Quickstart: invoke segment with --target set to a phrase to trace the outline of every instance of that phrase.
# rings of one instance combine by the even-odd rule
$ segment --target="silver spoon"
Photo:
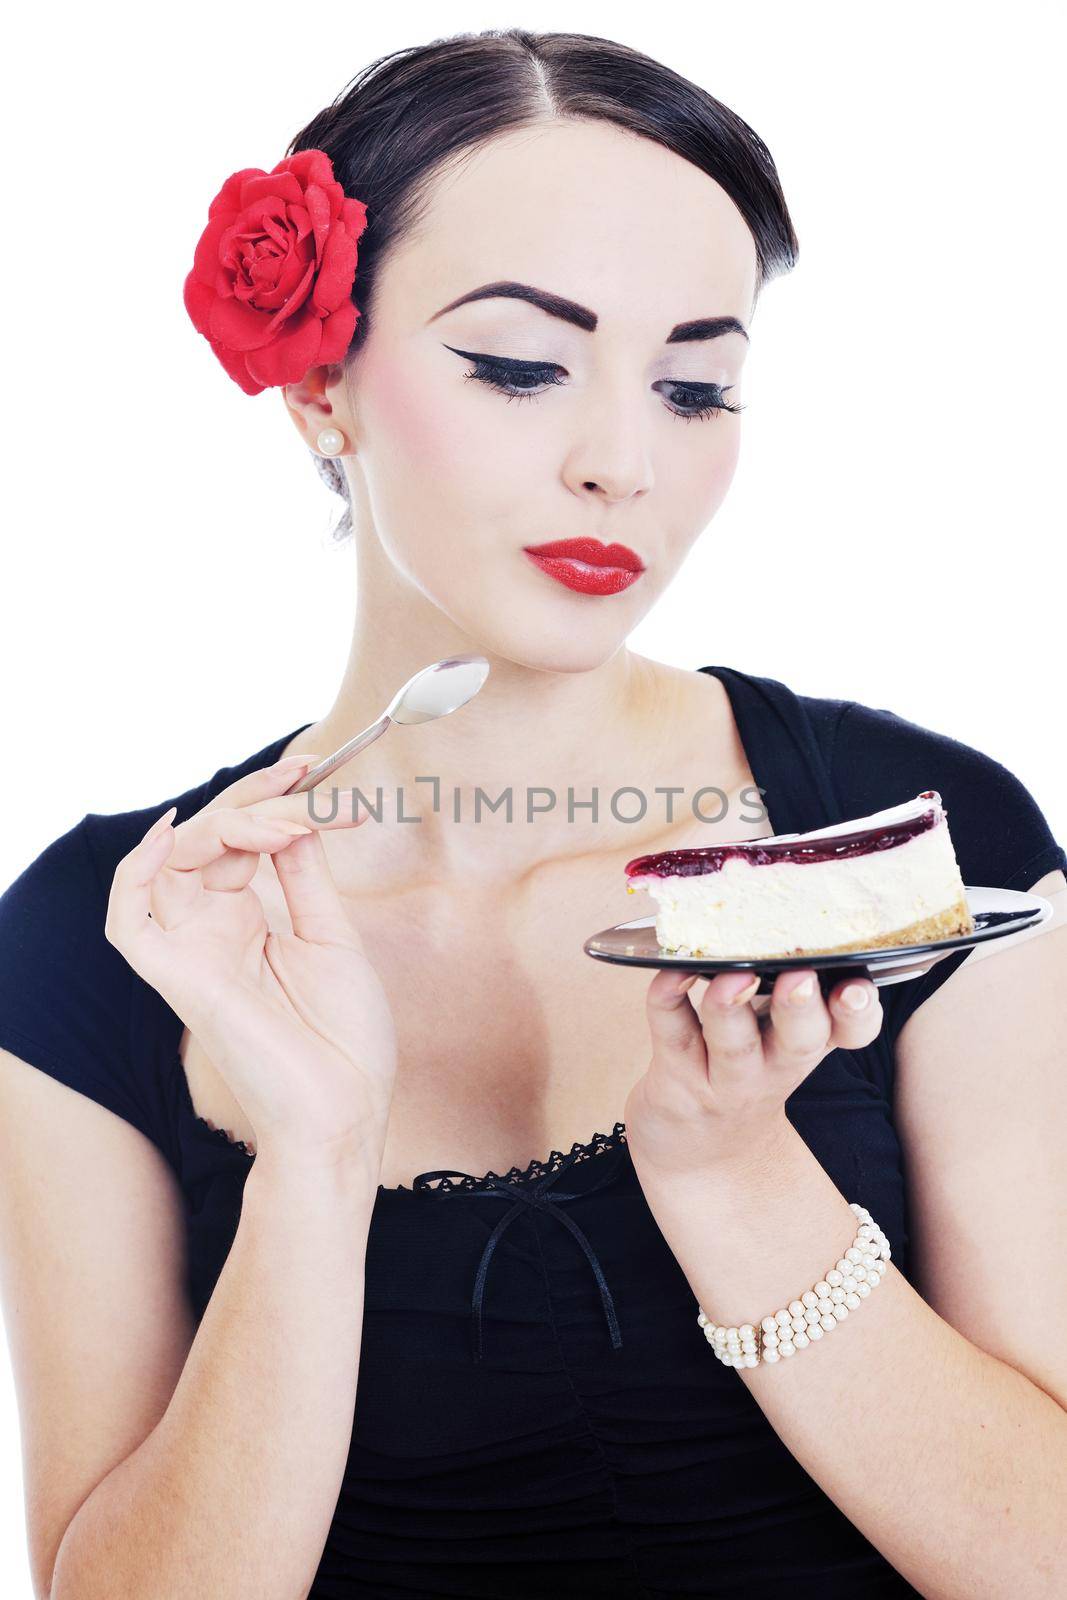
[[[307,791],[381,736],[392,723],[417,724],[446,715],[464,705],[479,692],[489,673],[489,662],[477,653],[450,657],[420,669],[399,689],[386,709],[377,720],[309,771],[283,793],[289,794]]]

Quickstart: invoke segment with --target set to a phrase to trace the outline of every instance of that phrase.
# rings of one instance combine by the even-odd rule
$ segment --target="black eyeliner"
[[[446,345],[444,347],[465,358],[493,367],[500,367],[506,370],[537,372],[556,369],[558,364],[545,361],[538,361],[499,357],[460,349]]]
[[[529,375],[545,375],[541,380],[549,386],[557,386],[563,381],[557,374],[562,370],[557,363],[492,356],[482,353],[465,350],[445,344],[444,347],[475,364],[475,370],[467,377],[479,379],[510,399],[537,398],[533,390],[511,392],[494,380],[498,377]],[[684,394],[688,393],[696,397],[698,403],[688,409],[679,406],[672,396],[666,396],[670,411],[686,420],[701,420],[719,413],[739,414],[744,408],[725,399],[726,392],[735,386],[693,380],[659,379],[656,384],[667,384]]]

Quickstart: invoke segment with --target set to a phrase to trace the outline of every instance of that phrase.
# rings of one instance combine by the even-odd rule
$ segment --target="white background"
[[[160,802],[328,709],[347,654],[354,587],[353,551],[328,546],[334,508],[273,391],[249,399],[224,373],[184,313],[180,291],[211,197],[231,170],[275,164],[291,136],[371,58],[463,30],[517,25],[607,35],[648,52],[703,84],[753,124],[773,152],[802,246],[797,270],[767,288],[753,325],[741,466],[729,499],[656,609],[630,638],[634,649],[687,668],[718,662],[782,680],[798,691],[881,705],[996,756],[1028,785],[1060,840],[1067,840],[1062,721],[1064,336],[1062,268],[1062,25],[1055,4],[973,5],[703,4],[686,26],[681,8],[591,4],[387,6],[256,6],[196,3],[155,13],[135,7],[44,8],[14,43],[3,102],[7,241],[2,309],[9,446],[2,639],[6,818],[0,849],[0,887],[87,811],[127,810]],[[0,1344],[0,1589],[14,1600],[29,1600],[15,1399]]]

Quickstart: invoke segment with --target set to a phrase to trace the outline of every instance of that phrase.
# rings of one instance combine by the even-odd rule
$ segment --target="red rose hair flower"
[[[309,148],[279,162],[269,173],[253,168],[231,174],[213,200],[182,294],[187,312],[230,376],[249,394],[300,380],[312,366],[339,362],[347,350],[360,313],[350,297],[357,263],[357,241],[366,226],[366,206],[345,195],[325,152]]]

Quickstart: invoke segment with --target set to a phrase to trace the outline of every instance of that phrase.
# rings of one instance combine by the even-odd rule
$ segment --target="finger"
[[[649,1033],[653,1042],[653,1067],[692,1083],[694,1069],[707,1084],[707,1046],[699,1012],[688,992],[702,973],[678,973],[664,965],[649,984],[645,1002]]]
[[[322,838],[315,831],[296,839],[272,858],[285,899],[294,935],[311,943],[320,944],[345,943],[363,949],[358,932],[346,912],[330,868]]]
[[[707,1060],[704,1053],[704,1035],[688,994],[698,974],[673,971],[667,966],[661,966],[649,985],[645,997],[645,1014],[653,1048],[651,1070],[692,1082],[694,1071],[707,1083]]]
[[[153,916],[158,904],[164,915],[162,919],[167,926],[172,926],[170,908],[176,913],[196,900],[202,890],[237,893],[251,882],[259,868],[262,852],[229,847],[222,854],[199,869],[174,869],[170,863],[156,880],[153,889]]]
[[[232,783],[218,793],[196,815],[232,807],[253,806],[280,795],[322,758],[313,753],[297,753],[282,758],[271,766],[255,770]],[[247,886],[258,868],[258,859],[242,852],[227,850],[202,868],[202,887],[213,891],[235,892]],[[180,885],[165,872],[157,879],[153,892],[153,910],[168,927],[178,924],[200,891],[188,885]]]
[[[252,881],[260,867],[262,852],[254,852],[231,847],[215,860],[209,863],[197,874],[205,890],[234,893],[244,888]]]
[[[277,864],[278,854],[295,839],[320,830],[362,826],[372,814],[356,801],[354,789],[332,790],[328,799],[321,790],[313,789],[305,794],[271,797],[250,806],[225,806],[213,812],[208,807],[180,825],[171,868],[178,870],[199,870],[205,887],[211,890],[243,890],[257,873],[259,854],[270,854]]]
[[[760,984],[759,974],[729,972],[716,975],[709,983],[700,1007],[700,1021],[707,1051],[709,1077],[725,1083],[744,1081],[763,1066],[763,1036],[758,1019],[750,1003]]]
[[[119,950],[136,972],[150,982],[164,948],[165,934],[150,918],[150,898],[152,885],[173,849],[175,834],[171,824],[178,807],[171,806],[148,830],[139,843],[120,860],[115,870],[110,891],[104,931],[109,942]]]
[[[168,862],[156,876],[150,886],[150,908],[152,919],[159,927],[168,932],[177,928],[189,917],[204,891],[201,875],[192,871],[173,871]]]
[[[769,1010],[769,1026],[764,1039],[765,1059],[770,1067],[784,1066],[793,1069],[810,1060],[819,1059],[827,1053],[833,1024],[822,995],[817,974],[810,969],[780,973],[773,988]]]
[[[172,873],[200,873],[198,885],[178,883],[172,875],[158,881],[153,894],[153,906],[168,927],[176,926],[188,912],[202,889],[234,892],[245,888],[257,872],[260,854],[269,853],[274,858],[294,840],[315,830],[359,826],[369,818],[370,812],[358,804],[352,790],[337,790],[328,804],[317,790],[288,797],[274,796],[250,806],[205,807],[176,829],[176,846],[169,866]],[[308,797],[318,795],[312,816]]]
[[[205,892],[236,893],[248,886],[256,876],[264,851],[230,847],[223,850],[222,854],[199,869],[181,869],[173,867],[173,858],[157,876],[151,887],[151,908],[153,919],[168,930],[178,927],[191,915]],[[284,848],[290,837],[287,833],[281,840],[264,836],[262,843],[268,851]]]
[[[859,1049],[873,1042],[880,1032],[883,1020],[883,1013],[877,986],[870,980],[857,977],[844,980],[833,988],[828,998],[828,1004],[833,1026],[830,1048]],[[863,999],[865,1004],[854,1007],[847,1003],[844,997],[851,993]]]
[[[233,782],[213,797],[203,809],[208,811],[233,806],[249,805],[284,794],[287,788],[321,759],[318,755],[302,753],[281,758],[275,765],[256,770]]]
[[[368,819],[370,812],[356,801],[353,790],[320,789],[291,796],[275,795],[249,806],[248,811],[262,820],[276,819],[280,824],[293,824],[292,837],[299,837],[310,829],[318,831],[358,826]],[[232,849],[207,865],[202,872],[206,888],[235,891],[245,887],[258,869],[259,862]],[[275,853],[279,846],[269,846],[274,862],[279,858]]]
[[[199,871],[220,860],[228,850],[248,852],[257,855],[282,848],[294,838],[311,831],[307,825],[276,815],[266,815],[257,810],[228,807],[213,811],[202,810],[176,829],[174,854],[169,866],[175,871]]]
[[[205,891],[236,892],[245,888],[256,874],[262,854],[284,849],[296,837],[307,835],[308,828],[277,818],[263,818],[250,810],[226,808],[213,812],[201,811],[175,829],[175,845],[165,871],[156,877],[151,888],[151,907],[153,918],[170,931],[186,921]]]
[[[259,815],[297,822],[318,831],[359,826],[371,816],[369,809],[358,800],[354,787],[343,788],[324,784],[310,790],[295,794],[272,797],[256,804],[254,809]]]

